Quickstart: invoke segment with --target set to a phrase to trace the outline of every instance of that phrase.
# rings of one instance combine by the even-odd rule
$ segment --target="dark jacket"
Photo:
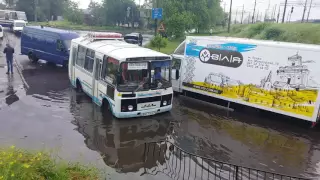
[[[10,60],[14,59],[13,58],[13,55],[15,51],[13,50],[15,49],[9,46],[5,48],[3,52],[4,53],[6,54],[6,58]]]

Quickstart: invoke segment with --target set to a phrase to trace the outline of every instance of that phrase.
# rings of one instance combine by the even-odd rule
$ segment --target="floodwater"
[[[277,173],[308,177],[316,179],[320,179],[320,132],[318,128],[308,129],[308,123],[300,120],[293,120],[285,117],[263,112],[259,112],[250,108],[243,108],[237,107],[237,112],[225,112],[207,104],[177,96],[174,100],[174,107],[171,112],[149,117],[118,120],[108,114],[101,114],[100,110],[86,95],[75,92],[70,86],[67,71],[63,68],[47,65],[42,62],[35,64],[30,63],[27,57],[19,55],[16,57],[17,65],[21,70],[21,76],[17,73],[7,80],[1,73],[0,96],[12,101],[1,101],[0,116],[0,146],[8,146],[14,144],[21,148],[32,149],[54,149],[54,152],[58,157],[73,161],[79,161],[85,164],[93,164],[105,171],[107,179],[153,179],[157,180],[182,179],[177,171],[180,168],[169,163],[167,168],[163,168],[164,161],[172,161],[164,156],[160,158],[151,158],[156,154],[167,153],[158,146],[152,150],[147,143],[158,142],[168,140],[186,152],[220,161]],[[19,48],[19,38],[10,35],[10,41],[14,42],[15,46]],[[21,91],[22,82],[27,83],[27,89]],[[2,96],[1,89],[10,94]],[[202,172],[201,167],[197,165],[197,172]],[[178,161],[177,157],[174,161]]]

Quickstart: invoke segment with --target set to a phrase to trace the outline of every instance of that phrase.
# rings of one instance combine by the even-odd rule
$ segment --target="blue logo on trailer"
[[[186,47],[186,55],[189,56],[199,57],[200,52],[203,48],[221,50],[236,51],[241,53],[242,52],[246,52],[254,50],[257,46],[256,45],[248,44],[233,43],[217,44],[206,46],[199,46],[194,43],[188,43]]]
[[[162,19],[163,9],[161,8],[152,8],[152,19]]]

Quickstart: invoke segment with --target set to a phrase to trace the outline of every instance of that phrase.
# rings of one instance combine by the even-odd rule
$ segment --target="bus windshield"
[[[17,14],[18,20],[22,20],[27,21],[27,18],[25,12],[17,12]]]
[[[170,71],[171,65],[171,61],[154,61],[150,62],[125,62],[121,64],[120,71],[121,76],[118,85],[118,91],[131,91],[135,92],[140,91],[145,91],[149,90],[162,89],[171,87],[171,76]]]
[[[15,22],[14,25],[16,27],[24,27],[26,24],[22,22]]]

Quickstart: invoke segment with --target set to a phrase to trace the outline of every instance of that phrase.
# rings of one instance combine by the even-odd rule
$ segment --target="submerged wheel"
[[[109,102],[105,99],[103,99],[101,107],[101,112],[104,113],[110,113],[111,112],[111,108]]]
[[[78,92],[82,92],[83,91],[82,86],[79,80],[77,80],[76,85],[76,91]]]

